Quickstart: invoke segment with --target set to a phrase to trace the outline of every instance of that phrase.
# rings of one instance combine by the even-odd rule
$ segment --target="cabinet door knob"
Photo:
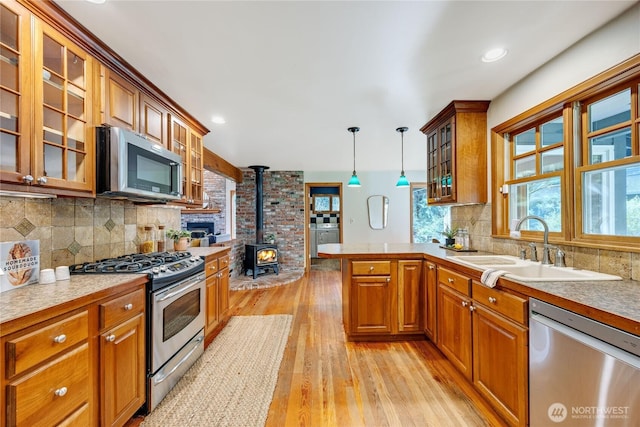
[[[471,305],[469,306],[469,310],[473,312],[475,310],[475,306]]]
[[[66,387],[62,387],[60,388],[55,390],[54,393],[56,396],[61,397],[66,395],[68,390]]]
[[[466,301],[462,301],[462,307],[466,307],[468,306],[468,302]]]
[[[26,175],[22,177],[22,179],[23,183],[27,184],[31,184],[34,180],[33,176],[29,175]]]
[[[42,176],[37,179],[37,183],[40,185],[44,185],[47,184],[48,181],[46,177],[44,176]]]
[[[450,283],[454,283],[454,279],[452,278],[448,278],[448,282]]]
[[[105,338],[107,342],[114,342],[116,337],[114,336],[116,335],[113,334],[109,335]]]
[[[53,341],[56,343],[63,343],[65,342],[67,338],[65,334],[61,334],[55,337],[54,337]]]
[[[133,304],[131,303],[127,303],[129,304],[124,305],[124,310],[129,311],[133,309]]]
[[[370,269],[369,269],[372,273],[374,270],[374,266],[370,266]]]
[[[488,300],[490,303],[495,304],[497,301],[498,300],[494,297],[489,297]]]
[[[432,265],[429,265],[429,270],[433,270],[436,268]]]
[[[390,277],[387,277],[386,280],[387,284],[388,283],[391,281]]]

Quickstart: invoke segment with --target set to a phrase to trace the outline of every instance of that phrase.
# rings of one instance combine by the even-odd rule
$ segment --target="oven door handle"
[[[199,277],[195,279],[194,279],[192,283],[174,292],[172,292],[168,293],[156,301],[161,302],[176,296],[183,293],[194,286],[201,282],[203,280]]]
[[[199,336],[194,342],[193,348],[167,373],[163,373],[157,376],[154,380],[154,384],[158,384],[162,382],[168,378],[186,361],[190,358],[194,351],[196,351],[200,343],[204,340],[204,336]]]

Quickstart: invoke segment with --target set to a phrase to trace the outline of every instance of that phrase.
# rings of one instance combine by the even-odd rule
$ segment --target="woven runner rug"
[[[279,369],[290,332],[292,315],[263,315],[261,316],[233,316],[227,325],[213,341],[199,360],[189,369],[185,375],[151,414],[144,419],[141,425],[146,427],[157,426],[167,427],[178,426],[232,426],[243,427],[264,426],[277,381]]]

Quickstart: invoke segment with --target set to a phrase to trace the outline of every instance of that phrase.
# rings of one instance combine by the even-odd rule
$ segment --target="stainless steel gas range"
[[[199,257],[193,256],[188,252],[159,252],[147,254],[134,254],[71,266],[70,270],[72,274],[100,274],[137,273],[146,274],[150,280],[147,285],[146,354],[147,387],[146,404],[147,413],[152,411],[200,356],[204,351],[205,301],[206,287],[204,269],[204,261]]]

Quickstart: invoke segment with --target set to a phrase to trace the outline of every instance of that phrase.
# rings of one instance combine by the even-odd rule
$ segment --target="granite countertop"
[[[599,281],[525,282],[503,277],[499,279],[498,285],[569,309],[577,309],[582,314],[624,329],[631,333],[640,334],[640,307],[637,303],[640,299],[640,281],[628,280]],[[323,244],[318,247],[319,256],[329,258],[366,258],[371,259],[377,256],[392,257],[408,256],[413,257],[422,255],[440,262],[451,263],[480,275],[480,270],[456,262],[451,255],[478,255],[489,254],[485,252],[462,253],[444,249],[435,244],[383,244]],[[619,322],[611,317],[619,317]]]
[[[0,325],[26,316],[77,300],[90,304],[91,296],[102,297],[109,295],[109,291],[118,286],[134,285],[147,282],[146,274],[73,274],[69,280],[57,281],[52,284],[34,284],[26,285],[16,289],[0,293]]]
[[[213,255],[230,250],[230,247],[226,246],[211,246],[207,247],[191,247],[187,250],[193,255],[203,258],[208,256]]]

